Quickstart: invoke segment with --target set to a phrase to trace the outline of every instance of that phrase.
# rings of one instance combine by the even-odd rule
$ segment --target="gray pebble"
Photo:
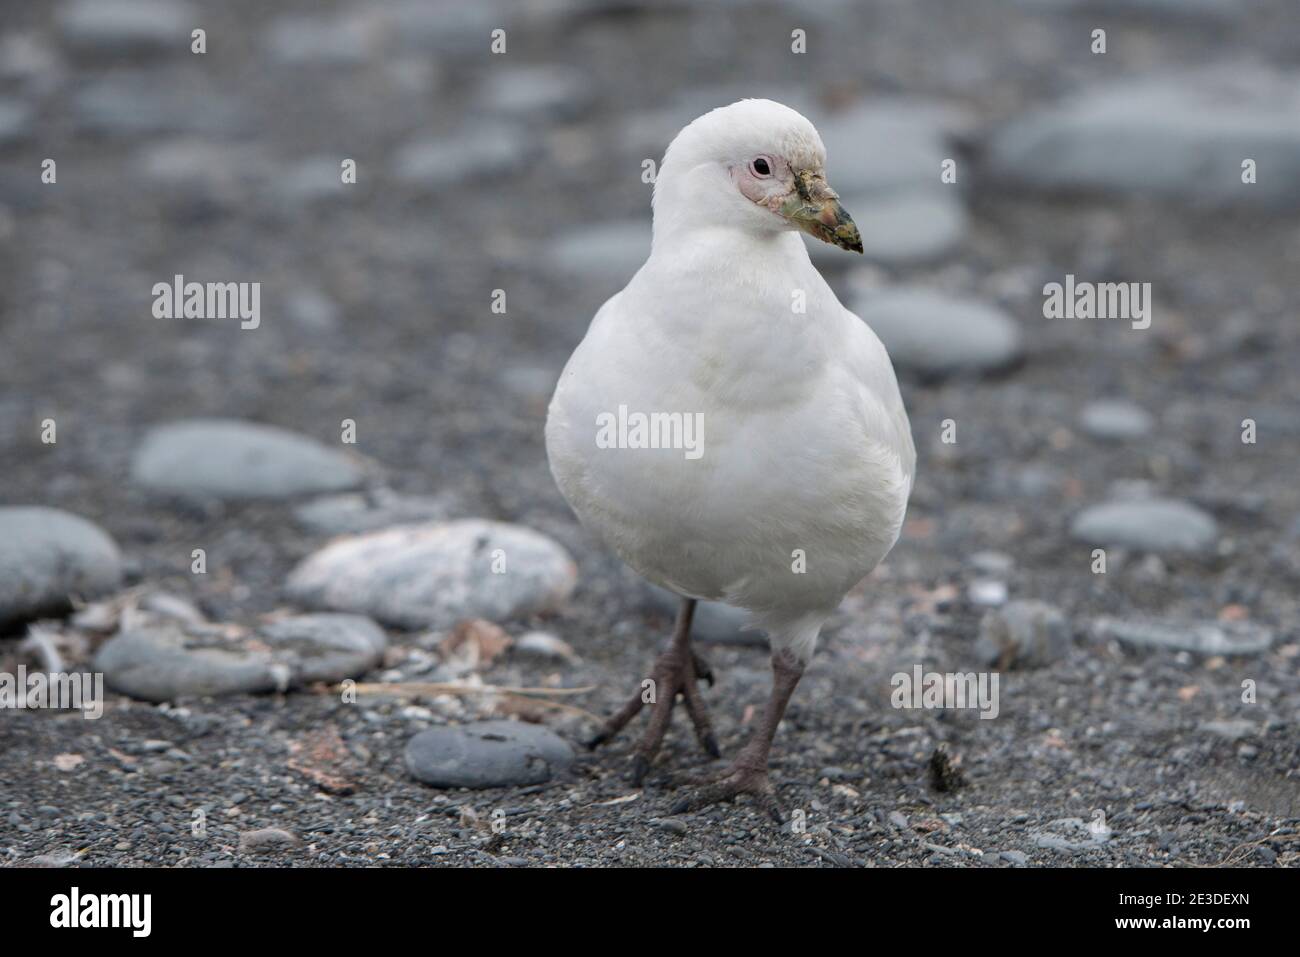
[[[1065,190],[1161,195],[1196,205],[1300,205],[1300,126],[1293,121],[1300,112],[1300,81],[1261,66],[1234,64],[1200,70],[1113,81],[1015,120],[993,138],[988,155],[994,175],[1007,182],[1054,192]],[[1242,183],[1242,159],[1255,158],[1262,172],[1254,184]]]
[[[1023,354],[1021,333],[1015,322],[1002,311],[990,305],[951,297],[919,288],[896,287],[858,297],[851,307],[883,342],[896,366],[926,377],[993,372],[1014,364]]]
[[[37,506],[0,507],[0,624],[61,612],[69,609],[71,597],[94,598],[118,588],[123,577],[121,553],[109,535],[91,522],[65,511]]]
[[[436,787],[483,788],[544,783],[570,766],[574,758],[573,750],[566,741],[544,727],[512,721],[497,720],[452,727],[435,727],[419,733],[408,742],[405,758],[409,772],[420,781]]]
[[[372,620],[358,616],[321,614],[284,618],[264,625],[260,633],[231,636],[226,628],[169,622],[141,626],[122,631],[103,645],[95,657],[95,666],[111,688],[149,702],[238,693],[283,691],[312,682],[333,682],[360,675],[380,664],[387,638]]]
[[[1153,425],[1152,416],[1136,404],[1123,400],[1097,400],[1084,405],[1079,417],[1082,430],[1095,438],[1110,440],[1121,440],[1141,438],[1151,432]]]
[[[356,488],[363,480],[363,470],[355,458],[307,437],[272,426],[236,420],[196,419],[172,423],[150,430],[131,462],[133,481],[157,493],[178,499],[214,499],[231,500],[276,499]]]
[[[1126,620],[1103,616],[1094,622],[1093,632],[1101,640],[1118,640],[1134,647],[1193,652],[1204,655],[1247,655],[1263,653],[1273,645],[1274,632],[1266,626],[1248,621],[1232,622],[1161,619]]]
[[[1209,514],[1189,503],[1180,500],[1151,498],[1131,501],[1117,501],[1090,506],[1076,515],[1069,530],[1074,538],[1092,545],[1124,547],[1157,552],[1204,552],[1212,547],[1218,536],[1217,524]]]
[[[576,579],[576,569],[567,552],[550,538],[525,527],[476,519],[467,519],[443,524],[410,525],[337,540],[304,560],[290,575],[286,587],[292,598],[309,607],[367,614],[384,623],[406,628],[448,628],[463,618],[484,618],[498,622],[555,609],[569,596]]]
[[[265,828],[241,833],[239,839],[239,851],[247,853],[268,853],[290,849],[299,846],[302,842],[295,834],[279,828]]]

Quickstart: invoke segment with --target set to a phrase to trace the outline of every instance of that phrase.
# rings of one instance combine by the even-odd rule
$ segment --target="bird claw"
[[[594,750],[614,737],[649,703],[651,719],[634,754],[631,772],[631,782],[634,787],[642,786],[666,733],[671,713],[680,696],[694,726],[700,747],[713,759],[721,758],[721,750],[702,697],[696,686],[699,678],[713,683],[713,673],[708,663],[692,652],[689,660],[682,653],[669,650],[659,657],[650,673],[659,696],[652,702],[646,702],[640,691],[607,720],[599,730],[585,742],[587,750]]]
[[[778,825],[784,824],[786,820],[766,770],[756,770],[745,768],[733,768],[711,783],[700,786],[677,800],[669,811],[671,816],[698,810],[713,804],[733,801],[739,794],[746,794],[752,797],[760,808]]]

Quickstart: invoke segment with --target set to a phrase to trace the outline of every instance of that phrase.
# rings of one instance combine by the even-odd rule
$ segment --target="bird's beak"
[[[798,228],[823,241],[847,250],[863,253],[863,247],[858,229],[850,216],[840,203],[838,195],[827,183],[824,176],[811,170],[798,170],[795,175],[795,189],[781,206],[780,213]]]

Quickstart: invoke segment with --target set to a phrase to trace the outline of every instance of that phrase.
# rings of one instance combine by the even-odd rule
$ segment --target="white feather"
[[[805,660],[812,654],[820,627],[848,591],[880,562],[898,538],[914,476],[915,454],[910,428],[887,352],[873,332],[842,305],[811,263],[800,238],[738,193],[726,173],[727,164],[756,154],[795,155],[820,169],[825,157],[820,138],[805,117],[771,101],[749,100],[708,113],[685,128],[670,146],[656,182],[654,243],[651,256],[623,290],[605,303],[563,371],[550,407],[545,437],[551,468],[559,488],[582,522],[640,574],[685,596],[727,602],[751,612],[754,625],[767,630],[774,648],[789,648]],[[598,419],[622,406],[634,412],[703,413],[703,455],[690,459],[679,449],[598,448]],[[803,295],[805,311],[795,310],[796,294]],[[801,552],[807,568],[796,571]]]

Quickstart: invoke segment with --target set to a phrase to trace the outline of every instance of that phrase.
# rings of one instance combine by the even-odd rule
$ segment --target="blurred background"
[[[178,0],[4,0],[0,15],[0,505],[57,507],[96,523],[121,549],[123,585],[178,594],[213,621],[243,622],[295,603],[285,578],[333,535],[405,521],[474,516],[527,526],[560,542],[579,566],[573,596],[543,619],[582,659],[557,680],[601,687],[582,704],[596,713],[620,700],[668,626],[664,603],[579,528],[548,476],[541,431],[556,376],[601,302],[623,285],[648,254],[651,188],[643,174],[687,121],[741,97],[766,96],[801,110],[824,135],[830,180],[863,230],[866,257],[810,249],[834,289],[886,339],[900,373],[921,462],[904,538],[883,567],[844,603],[792,713],[785,770],[793,803],[821,800],[839,851],[923,863],[934,855],[889,830],[897,792],[928,813],[923,767],[938,742],[962,749],[993,828],[1031,828],[1017,808],[1068,821],[1104,804],[1135,839],[1088,851],[1111,863],[1220,859],[1296,811],[1300,552],[1296,362],[1300,355],[1300,8],[1288,0],[876,0],[806,3],[733,0],[203,3]],[[888,675],[917,661],[947,670],[1010,662],[1003,721],[947,721],[886,710]],[[271,424],[338,450],[341,422],[357,424],[348,466],[282,449],[287,471],[272,478],[221,466],[249,453],[245,436],[200,432],[144,455],[150,429],[198,417]],[[154,285],[180,274],[192,282],[260,282],[261,323],[153,317]],[[1151,283],[1151,321],[1044,318],[1044,284],[1076,281]],[[720,608],[704,622],[733,676],[711,699],[730,743],[745,705],[765,695],[765,659]],[[442,719],[379,709],[375,767],[416,807],[428,796],[395,765],[402,730]],[[9,744],[36,764],[68,745],[53,725]],[[582,779],[592,798],[617,794],[615,761]],[[10,655],[33,613],[10,594]],[[358,487],[369,494],[312,508],[315,495]],[[1248,708],[1239,699],[1244,679],[1264,689]],[[210,572],[191,574],[192,549],[202,546]],[[1249,863],[1294,859],[1281,844]],[[256,722],[294,722],[243,703]],[[191,52],[194,28],[205,30],[206,53]],[[1094,547],[1106,547],[1107,572],[1096,574]],[[499,621],[516,634],[536,618]],[[394,648],[421,643],[391,631]]]

